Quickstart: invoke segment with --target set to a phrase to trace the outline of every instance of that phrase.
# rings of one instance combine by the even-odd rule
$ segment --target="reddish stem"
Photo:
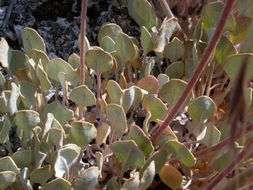
[[[80,85],[86,84],[85,83],[85,51],[84,53],[85,46],[84,48],[85,44],[86,29],[86,25],[87,7],[87,1],[89,0],[82,0],[81,20],[81,34],[80,51]],[[79,119],[81,119],[85,116],[83,114],[84,110],[84,107],[79,107]]]
[[[232,8],[233,4],[235,0],[229,0],[228,2],[227,0],[223,11],[218,24],[210,42],[204,52],[197,67],[194,72],[187,86],[180,97],[176,103],[170,111],[159,129],[155,131],[151,138],[152,141],[154,142],[166,128],[171,122],[178,112],[181,106],[184,102],[194,87],[201,75],[212,53],[215,48],[222,33],[225,23],[230,12]]]
[[[82,0],[82,4],[81,17],[81,36],[80,53],[80,85],[83,85],[85,82],[85,52],[84,53],[85,46],[84,48],[85,44],[86,28],[86,23],[87,7],[87,1],[89,0]]]
[[[229,166],[225,168],[210,182],[205,190],[211,190],[224,178],[234,169],[238,166],[243,159],[244,158],[250,153],[252,152],[250,151],[252,147],[251,147],[253,143],[253,138],[251,138],[247,143],[247,144],[244,148],[238,155],[229,165]]]

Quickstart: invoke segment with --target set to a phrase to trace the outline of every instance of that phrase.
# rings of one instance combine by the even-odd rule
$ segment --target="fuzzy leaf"
[[[98,183],[99,171],[97,167],[91,167],[87,169],[86,169],[80,173],[80,174],[74,182],[73,185],[73,189],[76,190],[83,190],[85,186],[85,190],[93,190],[97,184]]]
[[[144,50],[144,55],[146,55],[151,51],[152,51],[154,46],[152,37],[148,30],[147,30],[145,26],[142,26],[141,29],[141,44]]]
[[[4,116],[4,120],[3,124],[0,128],[0,143],[3,144],[7,142],[8,140],[9,142],[9,132],[11,128],[11,124],[9,118],[6,116]]]
[[[73,69],[70,64],[60,58],[57,58],[50,60],[47,66],[46,71],[48,75],[48,76],[56,85],[60,85],[60,81],[58,77],[58,74],[61,72],[66,74],[66,80],[72,85],[76,85],[79,81],[79,73],[78,71]]]
[[[4,75],[3,76],[2,72],[0,72],[0,90],[3,90],[4,86],[6,81]],[[1,61],[0,63],[1,65]]]
[[[242,16],[238,17],[235,17],[236,24],[236,28],[229,34],[229,39],[235,44],[239,44],[243,42],[245,42],[246,36],[247,38],[249,31],[250,33],[249,29],[252,23],[250,18]]]
[[[107,124],[103,122],[102,123],[98,125],[97,129],[97,133],[96,142],[98,145],[102,145],[100,144],[105,143],[107,138],[111,131],[111,127]]]
[[[136,125],[132,125],[128,134],[128,139],[130,140],[134,140],[135,142],[138,146],[144,153],[145,157],[148,158],[150,154],[154,151],[154,148],[151,142],[147,136],[145,134],[140,127]]]
[[[154,76],[150,75],[145,77],[144,77],[140,80],[137,82],[137,86],[138,86],[142,89],[146,90],[147,91],[151,94],[156,94],[158,93],[159,83],[158,81]]]
[[[46,67],[49,62],[50,61],[48,55],[47,57],[46,53],[40,50],[36,49],[33,49],[26,55],[30,56],[28,57],[33,59],[33,61],[37,64],[40,60],[44,70],[45,68],[46,70]]]
[[[159,83],[159,90],[160,88],[160,87],[167,83],[169,80],[169,79],[168,75],[162,73],[158,75],[157,79]]]
[[[165,143],[161,144],[161,146],[167,150],[169,154],[172,154],[172,158],[179,161],[185,165],[185,166],[190,167],[194,166],[196,162],[196,160],[192,153],[181,143],[177,141],[173,140],[170,140]]]
[[[145,170],[143,173],[142,177],[141,178],[140,187],[139,185],[139,190],[145,190],[150,186],[154,179],[155,175],[155,161],[151,161],[149,165]]]
[[[84,107],[88,106],[92,106],[96,104],[96,99],[94,95],[90,89],[85,85],[81,85],[73,89],[73,91],[71,93],[69,98],[79,106]]]
[[[253,19],[253,5],[251,0],[239,0],[238,2],[237,0],[237,5],[239,8],[239,15],[242,15],[250,18]]]
[[[123,32],[121,28],[117,25],[113,23],[108,23],[110,24],[107,24],[101,27],[101,28],[98,34],[98,38],[99,44],[101,44],[101,40],[105,37],[107,36],[109,37],[115,42],[119,33]]]
[[[21,34],[22,36],[23,45],[26,52],[27,54],[30,50],[35,49],[40,50],[44,52],[46,51],[45,43],[44,42],[42,38],[38,33],[38,32],[31,28],[25,27],[22,32]]]
[[[248,62],[246,70],[245,80],[251,80],[253,77],[253,56],[252,54],[244,53],[242,54],[238,54],[229,56],[225,61],[225,63],[223,66],[224,69],[227,74],[231,80],[235,80],[237,76],[243,62],[246,57]]]
[[[20,91],[17,85],[13,82],[11,84],[11,93],[9,103],[9,110],[11,115],[13,115],[18,109],[18,99],[20,95]]]
[[[225,59],[229,56],[233,54],[236,54],[236,50],[232,42],[229,41],[227,37],[223,36],[220,39],[219,43],[217,45],[215,52],[215,57],[216,59],[219,64],[223,64]]]
[[[170,19],[165,19],[162,24],[159,30],[159,31],[155,44],[155,51],[158,52],[162,53],[164,50],[165,45],[169,42],[172,35],[176,29],[177,24],[177,20],[176,18],[172,18]]]
[[[27,66],[28,62],[28,58],[29,59],[27,55],[26,55],[22,52],[18,50],[12,50],[10,51],[9,60],[9,68],[12,73],[17,76],[18,76],[18,72],[23,71],[28,69]]]
[[[140,88],[135,86],[133,86],[127,89],[124,89],[122,98],[121,99],[121,104],[126,114],[132,106],[134,108],[138,107],[139,104],[143,98],[144,94]]]
[[[220,18],[222,11],[224,7],[224,3],[215,1],[207,4],[202,8],[201,17],[202,20],[204,24],[204,28],[207,30],[216,27]],[[235,21],[232,15],[232,13],[228,18],[225,25],[225,30],[233,30],[235,26]],[[210,19],[211,18],[213,19]]]
[[[29,135],[33,128],[40,124],[40,120],[39,113],[31,110],[20,110],[22,111],[17,111],[15,114],[15,123],[19,129],[22,129],[27,134],[25,135]]]
[[[37,90],[35,86],[31,82],[27,81],[20,81],[19,86],[20,87],[21,99],[23,103],[27,109],[31,109],[35,107],[36,103],[36,96],[37,92],[36,92]]]
[[[158,98],[157,98],[153,95],[146,95],[143,100],[142,104],[143,108],[151,113],[152,117],[151,116],[150,121],[155,121],[155,123],[157,119],[161,119],[160,120],[164,118],[167,112],[167,108],[165,104]]]
[[[183,181],[182,175],[176,168],[168,164],[167,164],[163,166],[159,172],[159,176],[160,176],[162,182],[164,183],[169,187],[173,189],[176,189],[181,187],[182,179]]]
[[[177,60],[181,59],[184,55],[185,50],[183,42],[181,41],[176,37],[174,37],[173,40],[164,47],[164,54],[165,58],[169,59],[172,62],[179,61]]]
[[[117,82],[113,80],[109,80],[107,84],[107,91],[110,98],[111,103],[119,104],[120,106],[121,102],[121,99],[123,95],[123,92],[121,88]]]
[[[131,39],[127,34],[120,32],[122,33],[119,33],[116,41],[114,42],[116,43],[115,45],[116,49],[120,56],[124,64],[128,64],[126,63],[133,61],[135,58],[137,53],[135,48],[134,44]]]
[[[43,189],[46,190],[71,190],[71,183],[66,180],[62,178],[57,178],[47,183]]]
[[[12,157],[13,160],[18,167],[21,168],[27,167],[32,164],[33,158],[33,154],[32,150],[24,150],[22,151],[18,151],[13,154]]]
[[[2,171],[4,172],[0,172],[0,189],[3,190],[8,189],[8,185],[9,186],[16,181],[16,173],[15,173],[11,171]]]
[[[205,123],[207,124],[200,125],[195,127],[193,131],[193,132],[195,135],[197,140],[201,142],[207,146],[212,146],[220,142],[221,133],[214,125],[210,123]]]
[[[68,144],[64,146],[59,150],[58,150],[56,158],[54,165],[55,175],[57,177],[62,177],[65,175],[68,179],[69,173],[69,171],[71,167],[75,162],[79,154],[81,149],[75,144]]]
[[[106,36],[102,38],[100,43],[100,47],[104,49],[104,50],[108,52],[112,52],[115,51],[115,43],[112,39],[111,37],[107,36]]]
[[[167,158],[168,154],[166,150],[162,149],[160,149],[151,155],[149,158],[145,163],[143,167],[141,168],[140,173],[141,178],[144,174],[144,173],[147,169],[147,168],[151,167],[152,169],[151,163],[154,162],[155,166],[155,174],[157,174],[163,166],[167,160]]]
[[[48,145],[50,148],[54,148],[55,147],[57,149],[61,147],[62,147],[64,138],[64,134],[65,134],[63,130],[64,129],[55,128],[51,128],[50,130],[49,128],[48,135]]]
[[[97,131],[94,125],[88,122],[82,121],[78,121],[71,123],[72,128],[70,130],[70,134],[71,138],[73,141],[75,143],[81,147],[82,147],[88,144],[90,140],[95,139],[97,135]]]
[[[47,91],[51,88],[51,84],[48,78],[48,76],[43,67],[39,64],[36,69],[36,72],[38,79],[40,83],[41,88],[43,91]]]
[[[59,121],[60,124],[63,124],[71,119],[74,115],[73,111],[66,108],[62,105],[61,105],[59,101],[56,100],[52,102],[45,107],[44,112],[44,116],[45,118],[48,113],[52,113],[57,121]]]
[[[52,165],[46,165],[46,166],[39,168],[38,168],[31,172],[30,176],[30,180],[32,184],[37,183],[43,186],[46,184],[49,179],[53,176],[53,172],[54,172],[52,167],[50,166]]]
[[[127,140],[125,141],[119,141],[115,142],[110,145],[112,151],[121,162],[124,171],[130,168],[140,167],[144,164],[145,158],[143,153],[138,147],[136,143],[132,140]]]
[[[114,104],[109,104],[108,106],[107,104],[107,109],[106,113],[109,121],[112,127],[111,129],[116,136],[119,137],[120,137],[126,132],[127,128],[126,116],[124,111],[122,107],[120,105]]]
[[[80,57],[76,54],[74,53],[70,55],[68,59],[68,63],[72,66],[72,68],[76,69],[80,67]]]
[[[6,68],[10,67],[9,66],[8,57],[9,59],[9,46],[7,42],[4,38],[1,37],[0,40],[0,65]]]
[[[123,190],[129,190],[138,189],[139,183],[140,183],[139,178],[139,173],[137,172],[136,171],[132,177],[131,177],[124,183],[122,188],[120,189]]]
[[[179,79],[183,77],[184,75],[185,66],[183,62],[179,61],[177,62],[175,62],[171,64],[166,68],[165,73],[165,74],[169,76],[170,79]]]
[[[157,19],[155,14],[150,3],[146,0],[129,0],[127,4],[128,10],[129,15],[137,22],[139,26],[145,26],[148,30],[157,24]]]
[[[212,99],[207,96],[201,96],[193,100],[193,102],[189,105],[188,110],[188,112],[190,116],[194,121],[199,122],[203,122],[207,119],[208,119],[215,113],[217,109],[216,105]]]
[[[88,67],[94,70],[97,74],[101,74],[103,73],[111,70],[113,66],[113,57],[107,52],[99,48],[100,49],[96,49],[95,48],[88,50],[86,54],[86,62]]]
[[[185,81],[177,79],[171,79],[171,80],[162,86],[159,91],[159,96],[160,98],[168,103],[171,108],[176,102],[181,95],[183,91],[187,85],[187,83]]]
[[[17,166],[11,157],[7,156],[5,157],[0,158],[0,171],[11,171],[17,174],[19,173],[19,170]]]

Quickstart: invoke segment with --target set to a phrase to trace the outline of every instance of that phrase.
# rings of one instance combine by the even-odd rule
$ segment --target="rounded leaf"
[[[146,30],[145,26],[142,26],[141,29],[141,44],[144,50],[144,53],[145,55],[151,51],[152,51],[154,45],[153,44],[153,40],[151,35],[147,29]]]
[[[41,50],[41,51],[45,52],[46,50],[45,44],[42,38],[38,33],[38,32],[31,28],[27,27],[25,27],[22,32],[21,34],[22,36],[23,45],[26,52],[27,53],[33,49]]]
[[[71,93],[69,98],[79,106],[84,107],[88,106],[92,106],[96,104],[96,99],[94,95],[90,89],[85,85],[81,85],[73,89],[73,91]]]
[[[71,183],[66,180],[62,178],[57,178],[47,183],[43,189],[46,190],[71,190]]]
[[[111,70],[113,66],[113,57],[107,52],[99,48],[100,49],[96,49],[95,48],[88,50],[86,54],[86,62],[88,67],[94,70],[97,74],[101,74],[103,73]]]
[[[102,38],[100,43],[100,47],[104,49],[104,50],[108,52],[112,52],[115,51],[115,42],[108,36],[106,36]]]
[[[78,72],[72,68],[70,64],[60,58],[56,58],[51,60],[50,61],[47,65],[46,70],[47,73],[49,78],[53,80],[52,81],[58,85],[60,85],[60,81],[58,77],[59,73],[61,72],[66,74],[66,80],[72,85],[76,85],[79,81],[79,72]]]
[[[165,74],[169,76],[170,79],[179,79],[183,77],[184,75],[185,66],[183,62],[179,61],[177,62],[175,62],[171,64],[166,68],[165,73]]]
[[[32,129],[40,124],[40,120],[39,113],[31,110],[23,110],[15,112],[15,123],[17,126],[19,128],[23,130],[28,134],[33,131],[32,130]]]
[[[138,166],[140,167],[144,164],[145,158],[143,153],[137,145],[133,140],[128,140],[124,141],[119,141],[115,142],[110,145],[112,151],[121,162],[124,171],[130,168],[133,168]]]
[[[253,55],[251,54],[245,53],[241,53],[243,54],[238,54],[229,56],[225,61],[223,67],[225,71],[231,80],[235,80],[240,70],[242,64],[245,59],[247,60],[247,65],[246,74],[245,76],[246,80],[251,80],[253,77]]]
[[[75,122],[71,123],[72,128],[70,130],[70,136],[74,143],[75,143],[81,147],[82,147],[88,144],[90,140],[96,138],[97,132],[97,131],[94,125],[88,122],[80,121]]]
[[[182,58],[184,55],[185,50],[183,42],[181,41],[176,37],[174,37],[172,41],[165,46],[164,51],[164,56],[170,60],[172,62],[176,61]]]
[[[0,189],[2,190],[7,189],[8,185],[9,186],[16,181],[16,173],[15,173],[11,171],[2,171],[4,172],[0,172]]]
[[[0,40],[0,65],[6,68],[9,66],[8,58],[9,54],[9,46],[7,42],[4,38],[1,37]]]
[[[129,0],[127,4],[128,10],[129,15],[137,22],[139,26],[144,26],[149,29],[156,25],[157,23],[157,18],[154,12],[151,4],[146,0]]]
[[[119,28],[121,27],[113,23],[108,23],[110,24],[107,24],[101,27],[101,28],[98,34],[98,38],[99,44],[101,44],[101,40],[105,37],[107,36],[109,37],[114,41],[116,41],[117,37],[119,33],[123,32],[121,28]]]
[[[204,28],[209,29],[214,28],[217,26],[218,22],[220,19],[221,14],[224,7],[224,3],[215,1],[207,4],[202,8],[201,17],[202,20],[204,24]],[[235,26],[235,21],[232,15],[232,13],[228,18],[225,25],[225,29],[228,29],[233,30]]]
[[[210,118],[215,113],[217,108],[215,103],[210,97],[206,96],[201,96],[197,98],[189,105],[188,110],[188,112],[190,116],[194,121],[199,122],[204,122],[205,120]]]
[[[122,33],[119,33],[116,42],[116,50],[118,51],[122,61],[123,61],[124,65],[125,64],[134,60],[136,56],[137,53],[135,48],[134,44],[131,39],[127,34],[120,32]]]
[[[109,121],[112,127],[113,128],[111,128],[114,133],[117,137],[121,137],[126,131],[127,129],[127,125],[126,116],[124,111],[122,107],[122,106],[115,104],[110,104],[106,106],[108,107],[107,108],[106,113]]]
[[[162,100],[166,101],[169,105],[169,106],[173,106],[181,95],[185,88],[186,88],[187,84],[185,81],[178,79],[173,79],[163,85],[159,91],[159,96]]]
[[[137,86],[147,91],[151,94],[156,94],[158,93],[159,83],[159,82],[154,76],[150,75],[146,77],[144,77],[140,80],[137,82]]]
[[[176,168],[168,164],[165,164],[161,169],[159,172],[159,174],[161,181],[167,185],[169,187],[173,189],[176,189],[181,187],[182,179],[183,181],[182,175]]]
[[[150,121],[155,121],[155,123],[157,119],[162,119],[166,116],[167,110],[167,108],[165,104],[158,98],[157,98],[153,95],[146,95],[143,100],[142,105],[144,109],[150,112],[152,116],[151,115]]]
[[[155,42],[155,51],[158,52],[162,53],[164,50],[165,45],[168,43],[172,35],[176,29],[177,23],[177,19],[174,17],[175,18],[165,19],[163,22],[159,30],[159,32],[157,38]]]
[[[52,177],[54,172],[52,166],[50,165],[46,165],[46,166],[39,168],[36,169],[32,171],[30,175],[30,179],[31,183],[37,183],[42,185],[43,187],[46,184],[48,180]]]
[[[74,190],[84,190],[82,189],[89,190],[93,190],[97,184],[98,182],[99,173],[100,173],[97,167],[90,167],[90,168],[83,170],[76,179],[73,184],[73,186]]]

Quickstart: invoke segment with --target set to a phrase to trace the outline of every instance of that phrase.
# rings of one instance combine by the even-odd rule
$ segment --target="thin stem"
[[[82,0],[81,20],[81,35],[80,52],[80,85],[81,85],[85,84],[85,51],[84,53],[85,47],[84,47],[85,45],[86,27],[86,23],[87,9],[87,4],[88,0]],[[83,119],[84,115],[83,113],[84,111],[84,107],[79,107],[79,119]]]
[[[206,156],[208,154],[213,152],[214,151],[219,150],[226,145],[231,142],[241,137],[249,132],[253,130],[253,123],[251,123],[251,124],[247,126],[244,130],[241,130],[236,133],[235,134],[235,135],[228,138],[227,138],[219,143],[213,146],[201,151],[196,152],[194,155],[197,157]]]
[[[81,17],[81,36],[80,53],[80,85],[83,85],[85,82],[85,51],[84,53],[85,46],[84,48],[85,44],[86,28],[86,23],[87,7],[87,1],[89,0],[82,0],[82,4]]]
[[[96,88],[97,92],[95,93],[97,93],[97,97],[96,110],[96,114],[99,115],[100,115],[100,110],[101,96],[101,74],[97,74],[97,87]]]
[[[235,0],[229,0],[231,1],[226,1],[225,7],[220,18],[219,22],[210,42],[204,52],[197,67],[194,72],[187,86],[180,97],[177,102],[173,107],[162,124],[160,128],[156,131],[154,133],[150,139],[154,142],[159,136],[166,128],[171,122],[178,112],[181,106],[184,102],[192,90],[199,79],[212,53],[216,46],[221,35],[226,21],[232,7]]]
[[[207,190],[211,190],[217,185],[221,182],[222,179],[226,177],[229,173],[237,167],[243,159],[244,158],[250,153],[251,147],[253,143],[253,138],[251,138],[247,143],[247,144],[244,148],[238,155],[229,165],[229,166],[222,170],[208,185],[206,189]]]

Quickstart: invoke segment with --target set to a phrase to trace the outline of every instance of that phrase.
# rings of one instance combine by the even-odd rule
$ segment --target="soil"
[[[77,39],[80,32],[79,28],[80,24],[80,20],[81,0],[0,0],[0,36],[6,39],[11,47],[15,49],[20,49],[22,46],[22,42],[20,36],[21,31],[25,27],[31,27],[38,31],[45,41],[47,47],[47,51],[50,58],[60,57],[66,60],[70,54],[79,52]],[[97,45],[97,34],[102,25],[112,22],[121,26],[124,32],[132,36],[139,38],[139,28],[133,19],[129,16],[125,7],[121,7],[116,0],[90,0],[88,4],[87,17],[87,36],[91,45]],[[9,10],[9,18],[7,16]]]

